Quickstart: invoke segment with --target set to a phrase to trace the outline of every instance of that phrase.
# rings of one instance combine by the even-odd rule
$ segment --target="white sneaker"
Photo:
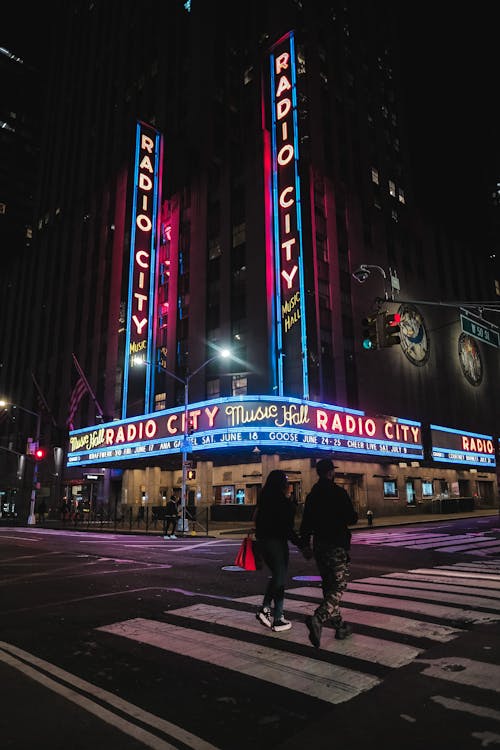
[[[271,627],[272,623],[271,610],[268,608],[261,608],[256,615],[259,622],[267,627]]]
[[[163,538],[166,540],[171,538],[171,535],[165,535]]]
[[[177,538],[175,534],[172,534],[170,538],[174,539],[178,539]]]
[[[282,617],[278,620],[275,620],[272,625],[272,631],[278,632],[287,631],[291,629],[292,623],[288,621]]]

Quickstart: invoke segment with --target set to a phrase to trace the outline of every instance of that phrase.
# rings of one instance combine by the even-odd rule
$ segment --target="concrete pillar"
[[[196,476],[197,492],[200,492],[201,497],[196,499],[196,505],[206,506],[210,506],[214,503],[213,480],[213,462],[209,461],[197,462]]]
[[[272,470],[280,469],[280,459],[279,455],[275,454],[269,455],[263,454],[261,458],[262,472],[262,484],[264,484],[269,474]]]

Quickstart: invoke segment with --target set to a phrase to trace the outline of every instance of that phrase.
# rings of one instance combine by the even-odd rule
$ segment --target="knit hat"
[[[328,472],[334,470],[334,462],[330,459],[322,459],[317,462],[316,467],[317,474],[320,476],[324,476]]]

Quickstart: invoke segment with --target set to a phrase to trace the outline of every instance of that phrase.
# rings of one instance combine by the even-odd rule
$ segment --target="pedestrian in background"
[[[271,573],[264,595],[262,605],[256,616],[259,622],[275,631],[288,631],[293,625],[283,617],[285,588],[288,570],[289,554],[288,540],[298,547],[302,546],[301,541],[294,528],[295,507],[290,498],[288,476],[281,470],[272,470],[268,476],[258,498],[255,519],[255,534],[264,561]],[[271,609],[274,602],[274,611]]]
[[[177,538],[175,534],[179,514],[177,501],[175,495],[172,495],[167,503],[166,508],[165,538],[170,538],[175,539]]]
[[[311,535],[313,539],[313,553],[322,581],[323,600],[316,609],[313,615],[306,618],[310,641],[318,649],[320,645],[322,628],[329,620],[335,629],[335,637],[341,640],[347,638],[352,632],[350,626],[342,620],[340,608],[342,595],[347,586],[349,572],[351,532],[348,526],[357,523],[358,516],[346,491],[334,482],[334,463],[329,459],[321,459],[316,466],[318,480],[306,498],[300,532],[302,543],[310,548]]]
[[[45,520],[45,515],[47,511],[47,507],[44,499],[42,498],[39,502],[37,507],[38,519],[39,523],[43,524]]]

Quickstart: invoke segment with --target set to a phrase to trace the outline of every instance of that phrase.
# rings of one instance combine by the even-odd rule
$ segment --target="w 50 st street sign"
[[[470,313],[466,311],[461,311],[460,315],[462,331],[482,342],[490,345],[496,348],[500,348],[500,331],[496,326],[489,322],[474,316]]]

